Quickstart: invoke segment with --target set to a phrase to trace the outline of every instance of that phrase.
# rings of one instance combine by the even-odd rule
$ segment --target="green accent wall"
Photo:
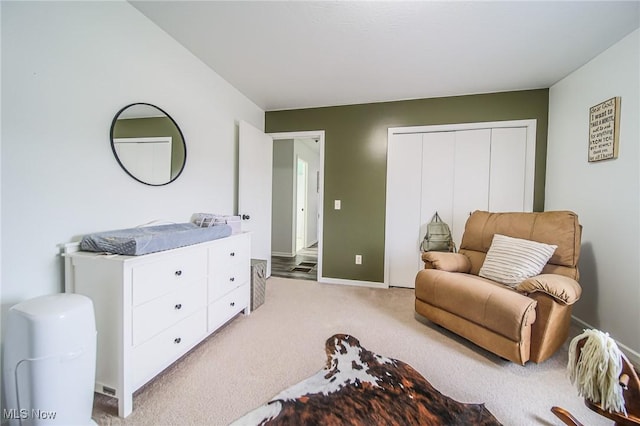
[[[537,119],[537,125],[534,211],[543,211],[546,161],[549,89],[532,90],[378,103],[265,112],[265,133],[279,132],[325,130],[323,238],[323,277],[376,282],[384,282],[385,223],[387,132],[390,127],[433,125],[529,119]],[[355,254],[363,255],[363,265],[355,265],[354,259]],[[342,200],[341,210],[333,210],[335,199]]]

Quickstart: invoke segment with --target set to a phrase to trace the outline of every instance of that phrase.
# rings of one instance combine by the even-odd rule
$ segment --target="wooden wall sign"
[[[618,157],[619,126],[620,116],[620,97],[614,97],[590,108],[589,115],[589,139],[588,162],[594,162],[609,159],[614,159]]]

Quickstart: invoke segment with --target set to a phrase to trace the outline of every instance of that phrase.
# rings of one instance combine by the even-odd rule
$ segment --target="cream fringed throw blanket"
[[[622,354],[614,340],[606,333],[594,329],[585,331],[571,341],[569,348],[568,372],[571,382],[577,387],[579,395],[601,405],[604,410],[611,412],[620,412],[626,415],[625,403],[622,388],[619,383],[619,379],[622,369]],[[577,360],[578,355],[576,350],[578,341],[587,338]]]

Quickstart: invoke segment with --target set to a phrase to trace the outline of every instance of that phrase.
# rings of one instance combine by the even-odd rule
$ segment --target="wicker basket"
[[[267,260],[253,259],[251,261],[251,311],[255,310],[264,303],[265,299],[266,276]]]

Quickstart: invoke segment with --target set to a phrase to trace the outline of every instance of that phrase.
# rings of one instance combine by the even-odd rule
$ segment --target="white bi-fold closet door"
[[[455,126],[446,126],[390,129],[388,142],[385,265],[385,281],[389,286],[414,287],[415,274],[423,267],[421,259],[420,246],[428,224],[436,212],[450,226],[455,244],[459,247],[465,224],[470,213],[476,210],[501,211],[531,211],[533,206],[533,177],[535,149],[535,119],[516,122],[478,123]]]

